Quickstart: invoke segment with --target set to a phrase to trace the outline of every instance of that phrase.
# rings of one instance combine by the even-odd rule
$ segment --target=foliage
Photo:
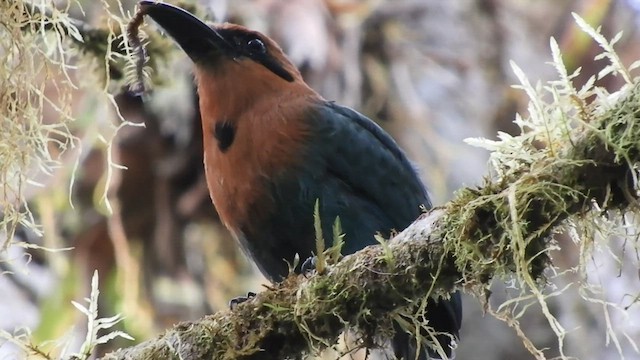
[[[584,301],[602,303],[606,318],[610,309],[623,310],[621,305],[606,301],[600,285],[589,280],[594,253],[609,253],[613,262],[621,262],[613,245],[621,236],[634,253],[640,251],[640,244],[634,231],[626,230],[626,235],[621,235],[621,226],[627,228],[636,217],[638,190],[637,156],[640,152],[637,122],[640,87],[630,73],[640,62],[625,67],[613,47],[623,34],[618,34],[610,41],[574,13],[577,24],[604,49],[594,60],[606,59],[610,62],[596,75],[591,76],[580,89],[575,88],[573,81],[580,73],[580,69],[568,74],[558,45],[552,37],[550,44],[554,66],[560,79],[544,84],[532,85],[517,64],[511,64],[520,82],[517,88],[524,90],[529,98],[528,115],[517,115],[515,122],[521,133],[515,136],[499,132],[498,140],[468,139],[468,143],[490,150],[491,168],[495,174],[485,185],[494,190],[480,196],[463,189],[451,206],[464,206],[466,214],[473,215],[480,209],[493,212],[492,232],[502,238],[494,250],[496,258],[482,258],[477,248],[483,246],[484,238],[479,238],[476,247],[452,237],[449,242],[458,256],[459,266],[473,268],[472,276],[484,273],[483,267],[507,256],[501,271],[485,275],[509,280],[519,294],[492,308],[485,302],[486,310],[515,329],[531,353],[539,359],[545,359],[543,350],[536,347],[520,327],[519,320],[537,304],[557,337],[560,357],[566,359],[564,340],[568,332],[550,309],[547,300],[559,296],[575,285]],[[548,261],[553,251],[564,251],[550,235],[568,233],[581,255],[578,263],[568,270]],[[602,189],[589,189],[588,185],[596,182],[595,178],[610,176],[618,171],[605,165],[610,159],[631,172],[617,173],[618,179]],[[623,357],[619,336],[627,340],[632,348],[639,349],[631,333],[613,331],[608,321],[607,335]],[[595,84],[606,76],[621,76],[624,85],[614,94]],[[553,282],[568,273],[575,274],[579,280],[558,289]],[[571,168],[582,168],[577,177],[559,182],[559,178],[568,175]],[[576,205],[592,209],[563,223],[574,212]],[[462,219],[451,219],[453,227],[466,221],[463,215]],[[547,267],[544,278],[536,278],[543,266]],[[627,308],[637,301],[639,294],[629,294],[634,300]],[[489,288],[477,289],[480,298]],[[453,235],[468,232],[467,228],[456,231]],[[595,154],[590,158],[581,156],[588,153]],[[603,155],[610,150],[613,155]],[[531,213],[541,211],[533,217]]]

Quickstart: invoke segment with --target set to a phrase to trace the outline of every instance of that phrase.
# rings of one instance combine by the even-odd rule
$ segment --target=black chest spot
[[[216,139],[218,143],[219,150],[223,153],[227,151],[234,141],[235,135],[236,130],[232,124],[225,122],[217,122],[213,130],[213,134]]]

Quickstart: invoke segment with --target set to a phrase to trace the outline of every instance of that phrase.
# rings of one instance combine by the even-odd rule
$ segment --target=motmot
[[[274,41],[265,35],[232,23],[208,25],[187,11],[169,4],[140,1],[141,11],[152,18],[182,49],[193,62],[202,125],[206,179],[211,198],[222,222],[264,275],[272,281],[280,281],[289,274],[289,264],[297,257],[303,259],[312,257],[315,250],[314,208],[317,201],[324,234],[331,234],[335,218],[339,218],[344,236],[343,254],[349,254],[376,243],[376,233],[388,237],[394,231],[403,230],[421,215],[422,209],[432,207],[427,191],[406,155],[389,135],[373,121],[358,112],[325,99],[305,83],[299,71]],[[451,356],[450,339],[458,338],[462,315],[460,295],[454,292],[449,299],[429,299],[426,316],[430,327],[443,334],[437,337],[447,357]],[[398,329],[392,343],[396,356],[407,360],[416,358],[416,346],[414,337]],[[438,357],[435,350],[419,352],[419,359]]]

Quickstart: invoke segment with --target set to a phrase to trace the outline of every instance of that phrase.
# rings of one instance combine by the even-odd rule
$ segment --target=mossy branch
[[[635,165],[640,159],[640,85],[628,85],[618,100],[607,106],[580,105],[584,112],[572,112],[572,121],[579,125],[565,130],[563,143],[544,142],[539,152],[545,154],[534,159],[517,159],[494,180],[487,180],[482,187],[462,189],[453,201],[428,213],[390,241],[385,251],[382,246],[370,246],[328,268],[325,274],[309,277],[293,276],[231,311],[223,311],[193,322],[181,323],[157,338],[107,355],[105,359],[187,358],[192,359],[280,359],[299,356],[303,352],[332,345],[345,328],[356,329],[364,346],[379,343],[381,333],[388,331],[394,313],[429,294],[445,294],[457,288],[484,288],[494,277],[515,273],[533,287],[542,282],[543,271],[549,264],[547,252],[551,245],[550,237],[565,218],[593,211],[636,209]]]

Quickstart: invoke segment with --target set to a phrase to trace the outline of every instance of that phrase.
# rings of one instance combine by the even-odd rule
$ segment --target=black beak
[[[215,59],[217,54],[228,53],[233,50],[230,44],[217,32],[192,14],[181,8],[168,4],[151,1],[140,1],[139,6],[142,13],[149,16],[171,36],[194,62],[200,62],[205,59]]]

